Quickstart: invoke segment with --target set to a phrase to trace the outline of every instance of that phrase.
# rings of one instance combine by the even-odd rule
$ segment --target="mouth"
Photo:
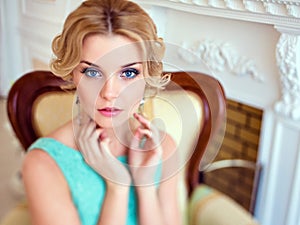
[[[102,115],[106,117],[113,117],[119,115],[123,110],[113,107],[106,107],[104,108],[98,109],[98,112]]]

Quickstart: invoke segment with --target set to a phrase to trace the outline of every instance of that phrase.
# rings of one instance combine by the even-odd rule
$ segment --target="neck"
[[[127,154],[127,151],[130,145],[131,139],[132,141],[133,133],[131,128],[129,125],[128,121],[117,127],[111,128],[104,128],[102,135],[103,135],[103,138],[108,138],[110,141],[109,148],[111,152],[114,156],[117,156]]]

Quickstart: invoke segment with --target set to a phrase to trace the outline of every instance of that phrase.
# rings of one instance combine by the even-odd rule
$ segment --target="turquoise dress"
[[[29,150],[36,149],[40,149],[48,153],[55,161],[61,170],[69,186],[73,201],[77,209],[82,225],[96,225],[97,223],[104,199],[106,191],[106,187],[104,179],[87,164],[85,162],[81,152],[71,148],[52,138],[40,138],[29,147]],[[133,225],[138,224],[137,204],[135,191],[132,185],[129,193],[128,208],[127,225]],[[126,163],[127,156],[117,157],[121,162]]]

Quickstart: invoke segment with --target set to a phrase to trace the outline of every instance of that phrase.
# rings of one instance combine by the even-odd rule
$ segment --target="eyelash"
[[[89,77],[94,78],[100,78],[102,77],[102,73],[97,69],[90,67],[85,67],[87,68],[84,68],[81,70],[81,74],[82,73]],[[90,71],[99,73],[99,75],[93,76],[87,74],[87,72],[92,72]]]
[[[134,68],[127,68],[123,70],[122,69],[120,76],[123,79],[128,80],[133,79],[139,75],[140,73],[140,71]],[[102,73],[97,69],[92,67],[85,67],[87,68],[83,68],[80,72],[89,77],[94,78],[100,78],[102,77]],[[127,72],[133,73],[135,74],[131,77],[127,77],[126,75],[122,75],[125,73],[129,73]],[[89,72],[96,72],[99,74],[94,76],[93,76],[86,73]]]
[[[134,68],[126,68],[128,69],[124,69],[121,73],[120,77],[127,80],[132,79],[133,79],[139,75],[140,73],[140,71]],[[126,77],[126,75],[122,75],[127,72],[134,73],[134,76],[132,77]]]

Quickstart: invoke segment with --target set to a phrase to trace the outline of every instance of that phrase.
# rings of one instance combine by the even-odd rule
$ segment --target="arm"
[[[150,225],[154,224],[161,225],[181,225],[181,216],[179,211],[179,207],[177,189],[178,186],[177,181],[177,175],[162,183],[160,184],[159,190],[156,186],[145,187],[141,187],[137,188],[138,201],[139,209],[139,224],[144,225]]]
[[[104,224],[107,225],[116,225],[125,224],[127,217],[127,204],[122,204],[128,202],[129,188],[128,186],[124,186],[113,183],[108,181],[107,184],[107,192],[104,201],[100,217],[98,223],[98,225]]]
[[[179,178],[178,171],[179,169],[177,147],[173,139],[167,134],[158,130],[146,119],[141,116],[136,114],[135,117],[142,125],[140,129],[137,129],[131,148],[129,155],[129,161],[131,173],[133,177],[133,182],[135,183],[138,200],[139,220],[140,225],[156,224],[159,225],[174,225],[181,224],[181,217],[179,208],[178,185]],[[156,183],[155,175],[158,168],[159,162],[162,162],[162,182],[160,182],[158,187],[152,182]],[[143,148],[141,148],[139,144],[141,138],[146,136],[147,138]]]
[[[139,225],[150,225],[154,224],[159,225],[164,225],[163,213],[162,211],[160,202],[158,197],[157,188],[154,186],[140,187],[136,188],[138,200]]]
[[[159,188],[158,196],[160,203],[162,212],[164,216],[164,221],[165,221],[164,225],[183,225],[183,217],[182,213],[180,209],[180,199],[181,193],[179,193],[180,189],[179,186],[180,179],[183,179],[181,170],[182,170],[179,158],[179,153],[175,141],[168,135],[163,144],[164,152],[163,157],[164,161],[163,166],[162,177],[163,181]]]
[[[79,217],[72,201],[66,181],[53,159],[45,152],[38,150],[30,151],[25,158],[23,164],[22,172],[26,194],[28,201],[32,223],[34,225],[66,225],[64,224],[80,225]]]
[[[163,182],[160,187],[159,190],[158,196],[161,207],[161,209],[163,216],[165,222],[164,225],[182,225],[183,217],[183,215],[181,215],[180,208],[179,199],[180,193],[178,193],[179,188],[178,180],[179,182],[179,175],[174,176],[168,180]]]
[[[87,164],[89,164],[98,174],[102,176],[106,183],[106,192],[104,200],[98,222],[98,225],[118,225],[125,224],[127,219],[129,189],[131,181],[130,175],[125,166],[116,159],[112,154],[109,148],[109,139],[105,138],[100,141],[99,140],[100,135],[103,130],[101,128],[97,129],[93,120],[89,120],[86,124],[82,124],[78,132],[78,141],[81,153],[82,153]]]
[[[154,224],[173,225],[178,225],[182,224],[182,215],[180,214],[179,199],[180,194],[178,192],[179,188],[179,172],[178,172],[170,177],[170,174],[165,175],[164,170],[168,170],[172,173],[176,172],[178,168],[175,167],[171,168],[165,168],[172,164],[173,166],[177,163],[172,160],[174,162],[168,162],[168,165],[163,165],[163,179],[167,179],[160,183],[158,188],[154,186],[147,188],[141,188],[137,190],[139,202],[139,207],[140,225]],[[167,147],[164,148],[164,154],[168,151]],[[168,147],[172,146],[172,143],[169,143]],[[156,223],[153,222],[154,219],[157,219]]]
[[[136,186],[136,190],[138,199],[139,213],[139,224],[144,225],[152,224],[163,225],[177,225],[182,224],[182,219],[180,214],[179,205],[179,196],[180,196],[178,192],[179,188],[179,168],[176,144],[170,136],[166,135],[163,142],[161,144],[161,148],[163,152],[162,157],[162,166],[161,177],[162,181],[157,184],[147,185],[143,179],[143,183],[146,185]],[[149,178],[145,180],[151,181],[154,172],[150,173],[144,170],[146,178]]]

